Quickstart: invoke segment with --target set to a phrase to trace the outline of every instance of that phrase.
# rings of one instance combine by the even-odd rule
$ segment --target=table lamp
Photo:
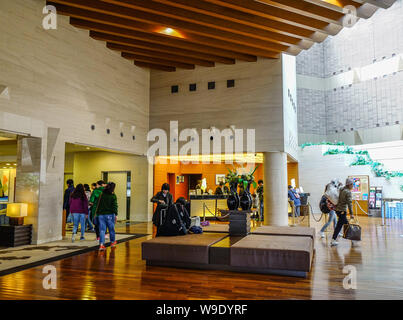
[[[11,204],[7,204],[7,215],[9,218],[9,224],[14,226],[23,225],[24,223],[24,217],[28,215],[27,214],[28,204],[24,203],[9,203]]]

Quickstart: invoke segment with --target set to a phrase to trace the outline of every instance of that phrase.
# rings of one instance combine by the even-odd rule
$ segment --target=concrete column
[[[34,244],[37,239],[39,223],[39,198],[40,180],[41,158],[41,153],[42,143],[41,138],[27,137],[19,137],[17,145],[17,158],[16,181],[16,192],[15,197],[17,202],[28,203],[28,215],[24,220],[24,224],[33,224],[33,235],[32,240]]]
[[[62,239],[62,211],[63,189],[64,155],[64,142],[60,139],[59,129],[53,128],[48,128],[43,138],[27,137],[18,137],[16,187],[16,202],[21,202],[28,203],[28,215],[25,219],[24,223],[33,225],[32,244],[39,244]]]
[[[282,152],[267,152],[263,154],[264,158],[264,225],[283,226],[288,226],[288,207],[287,184],[287,154]]]

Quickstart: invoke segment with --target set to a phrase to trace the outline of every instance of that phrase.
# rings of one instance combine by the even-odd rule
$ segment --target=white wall
[[[370,166],[348,166],[356,160],[356,155],[346,155],[342,154],[336,155],[323,155],[327,150],[337,148],[334,146],[313,146],[305,148],[299,152],[299,178],[300,184],[306,192],[311,194],[309,201],[313,208],[314,212],[320,212],[318,205],[326,184],[333,178],[338,178],[344,183],[345,179],[351,175],[368,175],[370,186],[383,186],[383,196],[387,198],[403,198],[403,192],[399,189],[403,182],[403,178],[393,178],[389,181],[382,177],[376,177],[373,172]],[[372,159],[385,164],[385,169],[403,171],[403,141],[396,141],[387,143],[371,144],[359,146],[354,146],[354,150],[368,150]]]
[[[42,139],[40,154],[41,163],[40,170],[39,213],[34,220],[34,244],[61,239],[61,216],[62,204],[65,142],[79,143],[145,155],[147,148],[146,135],[148,131],[149,103],[149,71],[135,66],[131,62],[121,58],[119,54],[106,48],[105,44],[90,38],[87,31],[76,29],[70,25],[68,17],[58,16],[57,30],[44,30],[42,26],[44,0],[15,0],[11,1],[0,1],[0,86],[8,87],[10,99],[0,98],[0,130],[38,137]],[[135,133],[136,139],[132,140],[131,125],[136,125]],[[124,137],[120,137],[119,123],[122,122]],[[106,125],[105,119],[110,118],[110,124]],[[91,125],[95,125],[95,132],[90,129]],[[111,130],[110,134],[105,133],[107,128]]]
[[[218,65],[214,68],[197,67],[193,70],[180,70],[172,73],[152,71],[151,78],[150,128],[161,128],[169,132],[169,121],[179,120],[179,131],[185,128],[208,129],[213,126],[221,130],[233,125],[239,129],[256,129],[256,151],[260,152],[267,151],[284,151],[283,92],[282,69],[282,60],[260,59],[256,62],[243,62],[237,61],[235,65]],[[217,87],[213,90],[207,90],[208,81],[215,81]],[[227,80],[235,79],[235,88],[227,88]],[[197,83],[197,92],[190,92],[188,86],[193,83]],[[179,92],[172,95],[171,90],[171,85],[179,85]],[[246,152],[246,133],[244,139],[244,149]]]

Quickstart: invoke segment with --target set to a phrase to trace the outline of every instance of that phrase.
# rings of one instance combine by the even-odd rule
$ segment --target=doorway
[[[114,182],[116,185],[115,189],[115,193],[117,197],[118,205],[118,214],[117,218],[119,221],[126,220],[130,220],[130,209],[131,187],[131,172],[127,171],[110,171],[106,172],[102,172],[103,179],[106,183],[110,182]]]

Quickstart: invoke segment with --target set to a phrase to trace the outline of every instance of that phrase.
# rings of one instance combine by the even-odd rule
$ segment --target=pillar
[[[39,244],[62,239],[62,210],[64,171],[64,141],[60,140],[59,129],[55,128],[47,128],[46,132],[42,138],[26,136],[22,136],[18,137],[17,158],[16,191],[16,202],[21,202],[28,203],[28,215],[25,219],[24,224],[33,224],[32,244]]]
[[[288,226],[288,212],[287,179],[287,154],[283,152],[267,152],[263,154],[264,160],[264,225],[281,226]]]

